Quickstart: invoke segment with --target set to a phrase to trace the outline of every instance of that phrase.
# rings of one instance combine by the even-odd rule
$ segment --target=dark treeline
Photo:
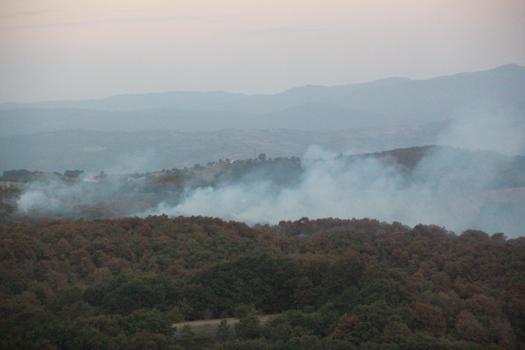
[[[0,224],[0,348],[11,349],[425,349],[519,349],[525,347],[525,238],[507,240],[503,234],[488,235],[479,231],[469,231],[456,235],[436,226],[407,227],[398,223],[388,224],[373,220],[302,220],[252,228],[240,223],[200,217],[168,219],[165,215],[143,219],[133,218],[114,220],[85,221],[53,220],[30,223]],[[280,314],[262,325],[252,312],[246,312],[234,328],[222,323],[215,336],[206,336],[187,329],[178,332],[170,325],[181,321],[229,317],[244,309],[255,310],[259,314]]]

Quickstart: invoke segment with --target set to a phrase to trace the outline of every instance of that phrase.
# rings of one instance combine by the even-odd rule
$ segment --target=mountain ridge
[[[0,109],[9,109],[26,107],[31,106],[41,108],[57,107],[59,105],[66,107],[78,106],[88,103],[97,103],[101,104],[99,108],[105,104],[124,99],[133,98],[145,98],[143,97],[155,98],[170,97],[170,98],[194,96],[210,97],[228,100],[237,98],[270,97],[289,94],[298,91],[325,89],[352,88],[357,88],[373,84],[377,84],[414,83],[428,82],[434,80],[446,79],[462,77],[472,75],[499,73],[525,74],[525,66],[510,63],[498,66],[494,68],[475,71],[461,72],[422,79],[413,79],[405,77],[389,77],[362,82],[334,85],[319,85],[315,84],[293,87],[279,92],[271,93],[259,93],[251,94],[218,90],[206,91],[176,90],[153,92],[137,93],[117,94],[100,98],[82,99],[48,100],[32,102],[8,102],[0,103]]]

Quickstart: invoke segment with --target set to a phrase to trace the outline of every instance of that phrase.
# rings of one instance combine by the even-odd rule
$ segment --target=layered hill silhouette
[[[308,86],[295,88],[276,94],[262,94],[250,95],[221,92],[171,92],[147,94],[120,95],[98,100],[57,101],[23,104],[5,103],[0,106],[1,135],[73,129],[86,129],[110,131],[134,131],[148,129],[169,129],[181,131],[199,131],[229,128],[248,129],[262,129],[283,128],[303,130],[338,130],[350,128],[389,126],[447,120],[482,111],[516,115],[525,112],[525,68],[517,65],[506,65],[491,70],[453,75],[423,80],[393,78],[364,83],[329,87],[323,86]]]
[[[430,144],[450,144],[447,139],[442,142],[441,135],[458,120],[469,120],[460,129],[461,140],[468,133],[488,141],[499,139],[501,135],[508,141],[506,134],[510,129],[516,139],[525,129],[525,66],[506,65],[491,70],[420,80],[393,78],[364,83],[329,87],[319,86],[298,87],[276,94],[254,95],[220,92],[173,92],[121,95],[96,100],[56,101],[23,104],[5,103],[0,105],[0,170],[27,168],[50,171],[77,168],[93,170],[134,163],[136,171],[175,166],[189,166],[222,158],[243,159],[265,153],[272,157],[301,155],[312,143],[339,152],[359,153]],[[451,144],[483,149],[482,145]],[[474,129],[481,125],[485,129],[482,133]],[[518,146],[515,155],[523,150]],[[491,135],[494,129],[499,135]]]

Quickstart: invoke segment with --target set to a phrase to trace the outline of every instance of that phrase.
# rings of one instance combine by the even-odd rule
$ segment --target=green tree
[[[227,320],[221,320],[217,328],[217,337],[222,341],[226,341],[229,337],[230,339],[231,332],[230,327],[228,324]]]
[[[251,339],[256,338],[260,335],[261,331],[260,322],[255,314],[250,314],[238,320],[240,321],[235,325],[235,329],[237,336],[243,339]]]

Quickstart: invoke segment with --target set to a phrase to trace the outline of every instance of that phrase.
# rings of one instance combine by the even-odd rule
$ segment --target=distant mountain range
[[[0,105],[0,136],[72,129],[87,129],[105,131],[171,130],[184,131],[208,131],[233,128],[240,129],[264,129],[331,130],[427,123],[435,121],[452,119],[482,111],[516,115],[525,113],[525,67],[514,65],[506,65],[491,70],[447,76],[423,80],[393,78],[364,83],[329,87],[319,86],[305,86],[270,95],[249,95],[220,92],[171,92],[147,94],[121,95],[96,100],[56,101],[23,104],[5,103]]]
[[[466,116],[475,122],[479,115],[491,118],[504,117],[512,130],[525,130],[525,68],[517,65],[506,65],[491,70],[420,80],[393,78],[364,83],[330,87],[308,86],[291,89],[281,93],[264,95],[250,95],[220,92],[171,92],[148,94],[120,95],[97,100],[59,101],[20,104],[10,103],[0,104],[0,170],[23,168],[48,170],[77,168],[90,169],[106,169],[121,163],[135,163],[139,169],[138,156],[149,169],[167,166],[184,166],[224,158],[239,159],[252,157],[260,153],[276,156],[301,155],[311,143],[337,151],[372,152],[392,148],[439,143],[438,136],[451,123]]]

